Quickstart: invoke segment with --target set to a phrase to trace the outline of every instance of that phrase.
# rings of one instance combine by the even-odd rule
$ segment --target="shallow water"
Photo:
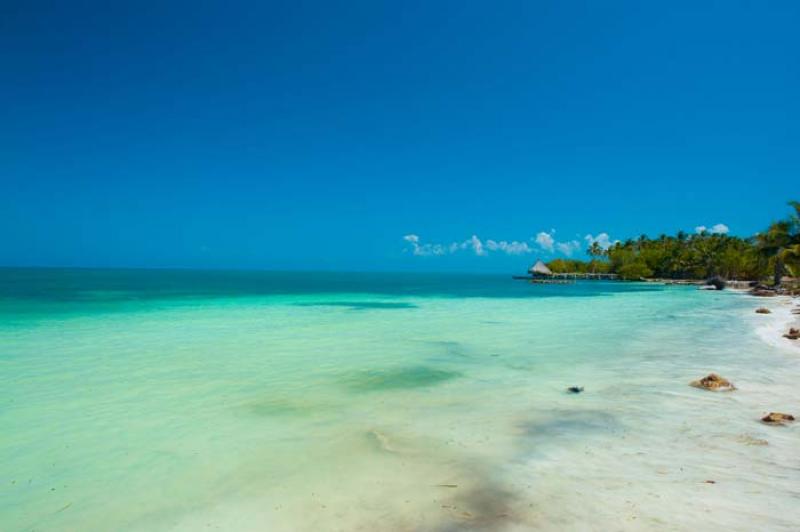
[[[792,530],[800,527],[800,433],[797,426],[769,427],[757,421],[768,410],[800,412],[800,351],[774,338],[779,319],[785,319],[785,301],[768,300],[777,313],[757,316],[752,309],[765,303],[738,294],[703,292],[684,287],[594,282],[563,286],[532,285],[500,276],[78,270],[0,270],[0,358],[3,380],[0,408],[0,522],[2,530],[557,530],[694,529],[719,525],[732,530]],[[714,370],[734,381],[739,390],[729,393],[703,392],[686,384]],[[584,394],[565,393],[570,385],[585,386]]]

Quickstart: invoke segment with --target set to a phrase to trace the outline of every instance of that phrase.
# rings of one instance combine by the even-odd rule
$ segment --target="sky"
[[[588,243],[707,228],[747,237],[788,213],[787,200],[800,198],[800,2],[576,2],[572,1],[468,2],[46,2],[5,0],[0,11],[0,266],[49,266],[385,270],[522,271],[537,258],[581,257]]]

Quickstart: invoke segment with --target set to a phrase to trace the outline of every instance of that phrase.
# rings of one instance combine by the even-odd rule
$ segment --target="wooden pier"
[[[549,283],[556,284],[568,283],[578,280],[619,280],[618,274],[600,273],[552,273],[548,275],[535,274],[533,275],[518,275],[512,276],[513,279],[520,280],[526,280],[545,284]]]
[[[559,273],[553,272],[542,260],[538,260],[535,264],[529,268],[527,276],[512,276],[513,279],[524,280],[528,280],[532,282],[546,284],[550,283],[555,284],[564,284],[573,282],[579,280],[618,280],[618,274],[602,273],[580,273],[576,272],[570,273]]]
[[[553,273],[550,277],[555,279],[586,280],[618,280],[618,274],[602,273]]]

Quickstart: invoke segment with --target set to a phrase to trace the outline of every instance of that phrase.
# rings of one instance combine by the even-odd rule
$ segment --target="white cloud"
[[[498,242],[490,239],[486,241],[486,248],[491,251],[502,251],[511,255],[518,255],[533,252],[532,248],[526,242],[510,241],[512,242],[502,241]]]
[[[711,232],[717,234],[727,234],[729,231],[729,227],[726,225],[721,223],[717,223],[719,224],[715,224],[711,229]]]
[[[476,235],[472,235],[472,237],[460,243],[453,243],[448,246],[448,249],[453,250],[463,250],[470,249],[477,255],[482,256],[487,254],[480,239]]]
[[[492,253],[501,253],[514,256],[531,254],[537,251],[549,253],[559,253],[567,256],[571,256],[580,250],[582,245],[577,239],[561,242],[554,239],[555,229],[552,229],[548,232],[542,231],[527,241],[487,239],[483,241],[476,235],[472,235],[469,239],[462,241],[455,241],[448,244],[423,242],[417,234],[408,234],[403,237],[404,241],[410,244],[410,251],[417,256],[436,256],[454,254],[464,251],[470,251],[478,256],[486,256]],[[600,233],[594,238],[590,233],[583,238],[590,244],[596,241],[605,250],[613,244],[607,233]]]
[[[481,240],[475,235],[471,235],[473,236],[469,240],[469,245],[473,250],[476,255],[485,255],[487,254],[483,247]]]
[[[471,238],[459,243],[458,242],[454,242],[445,247],[451,253],[458,252],[456,251],[471,249],[476,255],[483,256],[487,254],[485,250],[482,242],[475,234]]]
[[[604,250],[608,249],[612,246],[619,241],[612,241],[607,233],[603,232],[594,236],[591,234],[587,234],[584,238],[590,247],[594,242],[597,242],[600,248]]]
[[[535,236],[535,241],[542,249],[550,252],[554,252],[554,240],[551,234],[544,232],[540,232]]]
[[[414,234],[407,234],[402,239],[411,245],[410,249],[413,254],[419,256],[424,256],[454,254],[463,251],[470,251],[479,256],[485,256],[492,252],[502,252],[511,255],[519,255],[533,252],[533,249],[525,242],[513,241],[504,241],[488,240],[484,243],[477,235],[473,235],[469,239],[459,242],[452,242],[448,244],[430,243],[423,243],[418,235]]]
[[[445,254],[444,248],[438,244],[422,244],[418,235],[412,234],[408,234],[403,237],[403,239],[412,245],[412,251],[414,255],[418,256],[441,255]]]
[[[563,254],[567,256],[571,256],[574,252],[580,249],[581,245],[577,240],[573,240],[568,242],[560,242],[556,243],[556,248]]]
[[[694,228],[697,234],[701,234],[705,232],[708,232],[712,234],[726,234],[729,232],[729,228],[726,224],[718,223],[711,227],[710,229],[704,225],[700,225]]]

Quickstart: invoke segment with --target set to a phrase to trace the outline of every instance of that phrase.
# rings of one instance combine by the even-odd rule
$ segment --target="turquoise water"
[[[768,410],[799,412],[800,355],[779,343],[764,340],[784,315],[786,301],[770,300],[774,315],[755,315],[752,309],[765,303],[731,292],[713,293],[662,285],[591,282],[568,285],[532,285],[502,276],[91,270],[0,270],[0,466],[0,522],[2,530],[363,530],[696,529],[699,523],[736,530],[796,529],[800,523],[800,434],[795,427],[766,427],[756,420]],[[738,391],[721,395],[687,387],[687,381],[717,371],[737,383]],[[571,384],[586,387],[580,396],[564,393]]]

